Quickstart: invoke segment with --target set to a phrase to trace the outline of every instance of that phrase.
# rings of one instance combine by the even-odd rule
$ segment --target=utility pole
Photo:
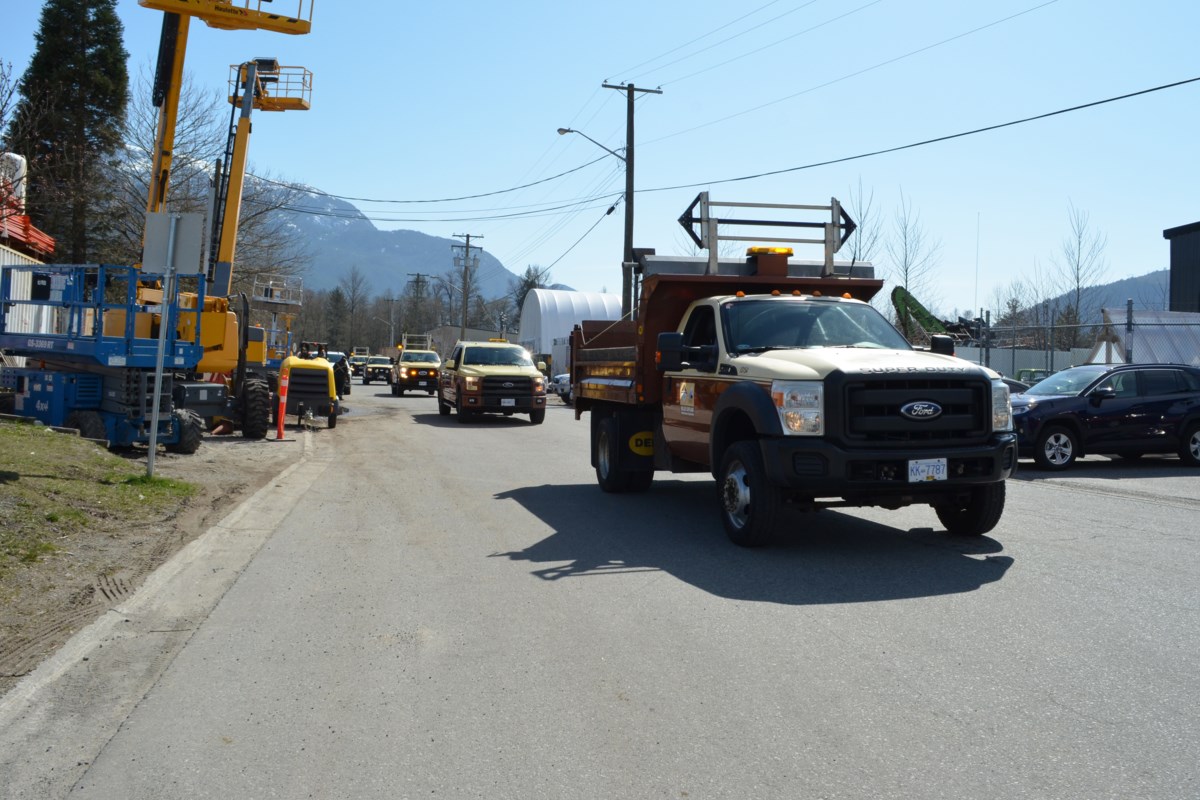
[[[633,250],[634,198],[634,112],[636,92],[662,94],[662,89],[639,89],[632,83],[621,85],[614,85],[604,82],[602,88],[625,90],[627,97],[627,114],[625,155],[626,173],[624,247],[622,269],[622,314],[625,319],[631,317],[632,311],[634,255]]]
[[[480,239],[484,237],[470,234],[453,234],[457,238],[465,238],[465,245],[453,245],[452,249],[463,248],[463,255],[454,257],[457,263],[461,257],[462,275],[462,284],[461,288],[462,296],[462,310],[459,340],[465,339],[468,318],[470,279],[473,269],[478,263],[477,255],[472,261],[471,250],[471,242],[472,238]]]

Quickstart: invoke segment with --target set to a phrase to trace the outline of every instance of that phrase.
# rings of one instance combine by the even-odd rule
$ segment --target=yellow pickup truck
[[[543,362],[535,364],[530,354],[524,347],[502,340],[460,341],[442,365],[438,389],[438,407],[440,415],[448,415],[453,408],[460,422],[465,422],[475,415],[486,412],[500,413],[509,416],[517,413],[528,414],[533,425],[544,422],[546,405],[546,382]]]

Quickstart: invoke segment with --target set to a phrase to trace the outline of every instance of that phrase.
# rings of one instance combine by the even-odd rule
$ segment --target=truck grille
[[[844,387],[845,407],[844,429],[846,438],[851,442],[878,445],[910,443],[921,444],[960,444],[985,440],[990,432],[990,382],[976,378],[906,377],[886,377],[878,380],[856,379],[847,382]],[[916,401],[935,402],[941,409],[941,414],[933,419],[910,420],[901,413],[901,406]]]
[[[482,394],[486,397],[508,397],[532,395],[532,378],[524,376],[509,377],[505,376],[485,376],[482,385]]]

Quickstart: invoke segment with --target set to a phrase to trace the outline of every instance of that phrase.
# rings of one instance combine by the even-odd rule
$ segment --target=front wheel
[[[464,408],[461,395],[456,398],[455,409],[457,419],[459,423],[466,423],[471,413]]]
[[[439,415],[443,416],[447,416],[451,413],[451,408],[450,404],[446,403],[440,394],[437,395],[437,406]]]
[[[971,488],[968,498],[959,503],[938,505],[934,507],[939,520],[950,534],[962,536],[980,536],[990,531],[998,524],[1004,509],[1006,493],[1006,483],[1002,481],[995,483]]]
[[[530,411],[530,422],[535,425],[542,424],[544,421],[546,412],[545,409],[539,409]]]
[[[1077,438],[1067,427],[1052,425],[1043,430],[1037,440],[1034,450],[1034,457],[1037,464],[1043,469],[1057,471],[1066,469],[1076,460],[1079,449]]]
[[[772,536],[783,505],[783,491],[768,481],[758,444],[754,441],[739,441],[728,447],[722,459],[717,486],[723,524],[729,538],[734,544],[744,547],[757,547],[767,544]]]
[[[267,381],[262,379],[248,379],[243,383],[242,394],[242,417],[241,424],[243,437],[256,440],[265,438],[270,427],[271,417],[271,390]]]
[[[1183,436],[1178,454],[1182,462],[1189,466],[1200,466],[1200,423],[1194,422],[1187,427]]]

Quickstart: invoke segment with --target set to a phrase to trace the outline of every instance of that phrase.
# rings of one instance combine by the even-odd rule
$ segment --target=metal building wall
[[[1187,225],[1164,230],[1163,235],[1170,243],[1170,272],[1169,285],[1170,291],[1169,310],[1184,312],[1200,312],[1200,221]]]

